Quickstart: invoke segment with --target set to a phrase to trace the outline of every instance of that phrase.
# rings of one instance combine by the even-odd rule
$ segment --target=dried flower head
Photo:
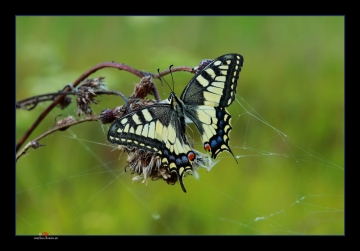
[[[61,131],[65,131],[65,130],[69,128],[67,127],[63,127],[64,126],[69,124],[75,121],[74,117],[70,115],[71,116],[69,116],[58,121],[57,121],[55,126],[58,127],[62,127],[64,128],[58,129]]]
[[[103,82],[104,77],[98,77],[100,78],[88,79],[84,80],[82,84],[76,89],[77,95],[76,101],[77,101],[78,110],[77,113],[79,117],[82,113],[83,113],[87,115],[91,115],[92,113],[91,107],[90,105],[91,103],[98,104],[98,102],[95,98],[96,94],[95,95],[95,91],[102,90],[106,90],[106,84],[107,83]]]
[[[141,79],[140,83],[139,83],[135,85],[133,94],[129,97],[131,98],[132,97],[143,99],[149,94],[153,94],[153,88],[154,84],[151,76],[146,76]]]
[[[40,147],[41,146],[46,146],[44,144],[40,144],[38,141],[34,140],[29,143],[29,147],[34,148],[32,149],[36,149]]]
[[[193,70],[195,72],[197,72],[203,70],[207,65],[213,61],[214,60],[209,59],[205,59],[201,61],[199,65],[199,66],[194,67]]]
[[[66,95],[58,104],[58,107],[59,105],[60,109],[64,109],[70,105],[72,101],[72,98],[68,95]],[[55,95],[54,98],[55,100]]]
[[[111,123],[117,118],[114,113],[115,113],[116,110],[120,109],[120,107],[118,107],[114,109],[106,109],[102,111],[101,112],[99,116],[99,120],[103,123],[101,124],[106,124]]]

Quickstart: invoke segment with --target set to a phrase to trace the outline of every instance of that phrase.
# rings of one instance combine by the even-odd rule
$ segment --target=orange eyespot
[[[189,151],[187,155],[188,159],[188,160],[193,161],[195,159],[195,155],[194,152],[190,151],[190,153]]]
[[[211,151],[211,147],[209,143],[205,143],[204,145],[204,149],[209,152]]]

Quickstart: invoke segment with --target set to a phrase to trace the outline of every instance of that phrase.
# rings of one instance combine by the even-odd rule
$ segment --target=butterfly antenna
[[[160,69],[157,69],[157,71],[159,74],[159,79],[161,83],[162,88],[163,87],[162,76],[160,72]]]
[[[171,69],[173,66],[174,65],[170,65],[169,70],[172,78],[173,88],[173,92],[174,90],[174,80],[173,75]]]
[[[163,87],[162,80],[164,80],[164,82],[169,86],[170,90],[172,88],[170,86],[162,76],[159,70],[158,68],[159,78]]]

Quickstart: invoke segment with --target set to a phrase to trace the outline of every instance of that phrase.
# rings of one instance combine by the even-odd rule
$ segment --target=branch
[[[16,156],[16,161],[23,155],[26,153],[29,148],[37,149],[41,146],[46,146],[38,143],[39,140],[56,131],[63,131],[67,129],[68,127],[85,122],[90,121],[97,121],[99,120],[99,116],[94,116],[86,118],[80,120],[76,120],[71,116],[69,116],[69,117],[59,121],[54,127],[28,143]]]
[[[54,100],[55,96],[62,95],[77,94],[74,92],[58,92],[56,93],[51,93],[39,95],[21,100],[17,102],[16,103],[16,107],[17,109],[21,108],[25,110],[29,111],[33,109],[41,102],[50,101]]]
[[[16,103],[16,108],[22,108],[29,111],[33,109],[41,102],[50,101],[54,100],[57,96],[65,94],[66,95],[77,95],[78,93],[74,91],[75,92],[63,92],[51,93],[40,95],[39,95],[21,100],[17,102]],[[120,92],[116,91],[100,90],[96,90],[92,93],[100,95],[104,94],[107,95],[114,95],[121,96],[123,99],[127,107],[129,106],[128,101],[125,95]],[[30,106],[30,108],[27,107]]]

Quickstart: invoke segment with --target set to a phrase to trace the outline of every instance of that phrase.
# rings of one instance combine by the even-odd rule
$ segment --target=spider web
[[[188,193],[183,193],[178,183],[171,187],[162,181],[133,182],[131,173],[124,169],[126,156],[105,140],[108,127],[95,123],[87,125],[86,130],[91,132],[92,137],[80,128],[71,128],[61,133],[48,136],[43,143],[48,146],[29,153],[17,162],[16,205],[16,233],[20,235],[37,235],[44,231],[52,235],[124,235],[187,234],[191,235],[218,234],[222,235],[307,234],[344,234],[344,173],[342,145],[330,145],[313,141],[302,134],[305,125],[299,124],[296,131],[291,133],[292,137],[283,132],[286,128],[278,129],[281,125],[272,125],[270,116],[265,116],[258,111],[239,95],[228,110],[232,116],[232,126],[230,146],[237,160],[238,164],[229,153],[223,152],[219,156],[220,161],[208,172],[204,169],[199,169],[200,179],[188,176],[184,180]],[[194,138],[195,148],[203,152],[202,144],[195,128],[190,126],[188,133]],[[53,117],[59,114],[52,112]],[[60,154],[52,154],[56,150]],[[41,154],[41,160],[36,156]]]

